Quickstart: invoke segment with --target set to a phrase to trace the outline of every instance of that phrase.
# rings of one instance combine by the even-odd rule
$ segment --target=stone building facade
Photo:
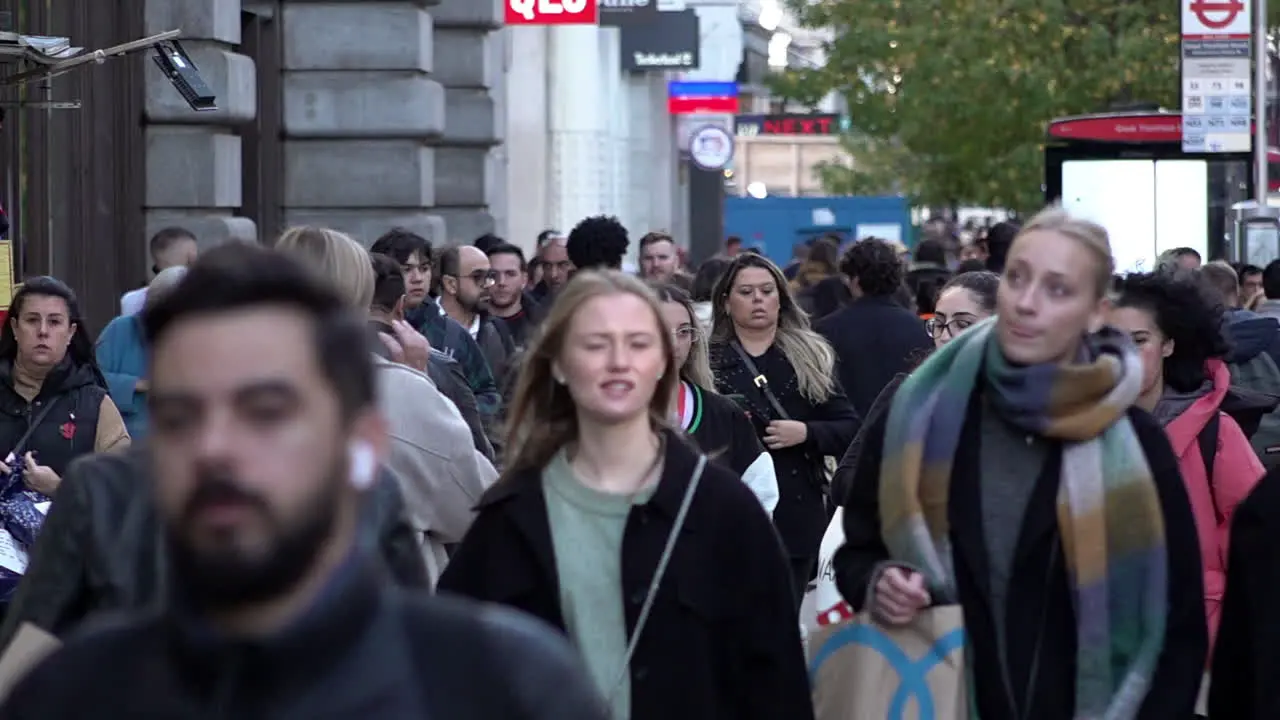
[[[313,224],[343,229],[367,243],[392,226],[406,226],[437,242],[468,240],[495,228],[495,205],[501,205],[502,67],[499,0],[355,1],[146,0],[146,32],[182,28],[183,43],[218,96],[219,110],[193,114],[157,71],[146,75],[146,163],[145,224],[148,233],[173,223],[194,229],[203,243],[214,244],[230,238],[270,238],[288,225]]]

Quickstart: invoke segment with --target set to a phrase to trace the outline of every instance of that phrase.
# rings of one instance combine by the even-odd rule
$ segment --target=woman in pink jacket
[[[1206,615],[1212,649],[1226,580],[1226,561],[1230,519],[1237,505],[1248,495],[1265,471],[1238,423],[1221,410],[1230,386],[1230,373],[1223,359],[1230,348],[1222,334],[1222,311],[1194,278],[1161,273],[1128,275],[1120,283],[1109,323],[1129,333],[1141,351],[1144,364],[1144,390],[1137,403],[1162,422],[1179,463],[1196,519],[1204,577]],[[1203,457],[1201,448],[1214,447],[1212,458]]]

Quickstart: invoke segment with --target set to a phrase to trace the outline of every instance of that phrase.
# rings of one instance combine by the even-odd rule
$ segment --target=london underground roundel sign
[[[732,160],[734,153],[734,141],[729,132],[719,126],[705,126],[694,132],[690,140],[690,156],[696,166],[703,170],[714,171],[724,169]]]

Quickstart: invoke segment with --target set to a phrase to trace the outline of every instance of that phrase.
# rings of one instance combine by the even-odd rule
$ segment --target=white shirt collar
[[[473,339],[478,338],[478,332],[480,328],[480,318],[477,312],[473,319],[468,330]],[[442,303],[436,302],[440,315],[448,317],[448,314],[443,307]]]

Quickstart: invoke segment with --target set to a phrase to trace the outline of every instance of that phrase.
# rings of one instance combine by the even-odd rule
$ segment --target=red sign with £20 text
[[[505,24],[510,25],[547,25],[598,24],[597,0],[505,0]]]

